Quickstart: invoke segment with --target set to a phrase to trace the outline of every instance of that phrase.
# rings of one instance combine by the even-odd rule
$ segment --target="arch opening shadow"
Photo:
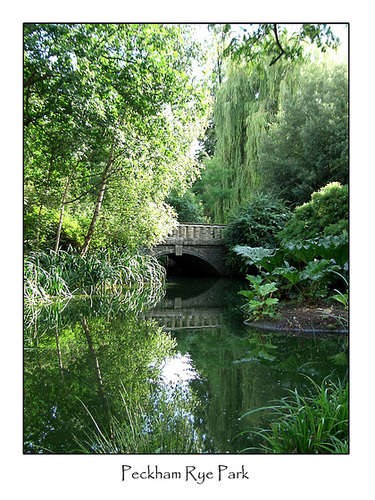
[[[172,254],[167,255],[159,256],[158,259],[165,267],[168,275],[177,276],[181,275],[190,276],[200,276],[204,275],[209,276],[220,276],[220,273],[210,264],[206,261],[196,256],[188,254],[184,254],[179,256]]]

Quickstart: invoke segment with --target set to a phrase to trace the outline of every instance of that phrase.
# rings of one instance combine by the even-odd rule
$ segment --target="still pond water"
[[[131,431],[120,426],[127,420],[132,423],[135,436],[119,451],[130,453],[182,452],[203,453],[238,453],[259,444],[255,435],[246,431],[268,424],[269,414],[260,412],[241,418],[249,410],[267,405],[287,395],[290,389],[305,390],[312,386],[306,375],[319,383],[328,375],[344,377],[347,371],[346,347],[348,338],[342,335],[310,336],[260,332],[244,325],[240,307],[243,299],[236,293],[247,284],[229,279],[179,278],[169,280],[165,292],[151,294],[145,290],[130,292],[121,298],[74,299],[68,302],[55,303],[26,314],[24,358],[24,453],[82,453],[82,442],[87,453],[103,450],[97,426],[105,436],[113,435],[114,421],[123,434]],[[182,434],[184,442],[195,442],[191,447],[179,447],[172,438],[166,447],[167,434]],[[159,435],[143,446],[143,435]]]

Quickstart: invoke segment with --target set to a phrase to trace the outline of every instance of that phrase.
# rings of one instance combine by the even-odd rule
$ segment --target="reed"
[[[348,453],[349,443],[348,437],[349,431],[348,383],[338,382],[337,384],[326,378],[320,386],[310,379],[313,385],[313,389],[309,391],[307,396],[300,395],[297,389],[290,391],[290,396],[283,398],[278,404],[252,410],[246,413],[242,418],[258,411],[271,411],[275,416],[269,429],[258,430],[254,434],[264,439],[264,443],[257,450],[267,453],[289,454],[293,453],[304,454],[331,454]]]
[[[41,300],[47,301],[54,297],[71,297],[75,294],[87,295],[102,294],[121,294],[128,286],[135,285],[142,288],[147,284],[154,288],[161,288],[165,281],[165,270],[154,257],[139,254],[133,255],[117,249],[110,249],[106,250],[98,250],[83,257],[73,250],[30,253],[25,259],[24,268],[24,296],[26,302]]]
[[[96,454],[153,454],[198,453],[202,452],[202,441],[194,426],[190,411],[195,406],[193,401],[177,391],[173,394],[162,394],[158,391],[157,397],[151,397],[149,401],[144,403],[129,401],[124,392],[121,394],[123,409],[121,419],[111,415],[109,428],[107,431],[99,425],[86,406],[82,403],[89,415],[94,425],[94,429],[84,431],[85,440],[74,438],[83,453]]]

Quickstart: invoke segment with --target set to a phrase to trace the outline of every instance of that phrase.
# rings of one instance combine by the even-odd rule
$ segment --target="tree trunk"
[[[40,250],[39,249],[40,232],[41,218],[41,213],[43,206],[43,202],[41,202],[39,208],[36,227],[36,241],[35,239],[36,247],[36,251]]]
[[[64,194],[64,195],[60,212],[60,216],[59,223],[57,230],[55,244],[54,251],[57,252],[59,247],[60,238],[62,226],[64,212],[65,204],[65,200],[68,183],[67,185]]]
[[[65,188],[61,206],[59,224],[57,230],[55,244],[54,251],[57,252],[59,247],[61,231],[62,227],[63,218],[66,201],[66,198],[69,186],[73,176],[81,160],[79,160],[74,167],[68,178]]]
[[[108,179],[110,175],[110,171],[113,160],[113,147],[112,145],[110,156],[103,173],[96,204],[93,216],[87,233],[85,239],[83,246],[81,250],[81,256],[85,256],[90,245],[95,228],[96,224],[100,211]]]
[[[51,163],[50,163],[45,187],[43,196],[41,198],[38,215],[37,219],[36,230],[36,249],[38,252],[39,248],[40,235],[41,223],[41,213],[47,196],[46,194],[49,187],[51,175],[53,168],[53,160],[51,157]]]

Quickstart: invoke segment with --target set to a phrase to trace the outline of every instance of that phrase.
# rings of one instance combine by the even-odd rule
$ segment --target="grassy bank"
[[[118,249],[98,250],[83,257],[73,250],[65,251],[34,252],[24,258],[24,297],[26,302],[41,300],[47,301],[54,297],[70,297],[76,294],[81,295],[87,295],[113,293],[121,293],[125,287],[132,285],[142,286],[149,284],[155,287],[160,287],[164,284],[165,270],[154,257],[138,254],[128,254]]]

